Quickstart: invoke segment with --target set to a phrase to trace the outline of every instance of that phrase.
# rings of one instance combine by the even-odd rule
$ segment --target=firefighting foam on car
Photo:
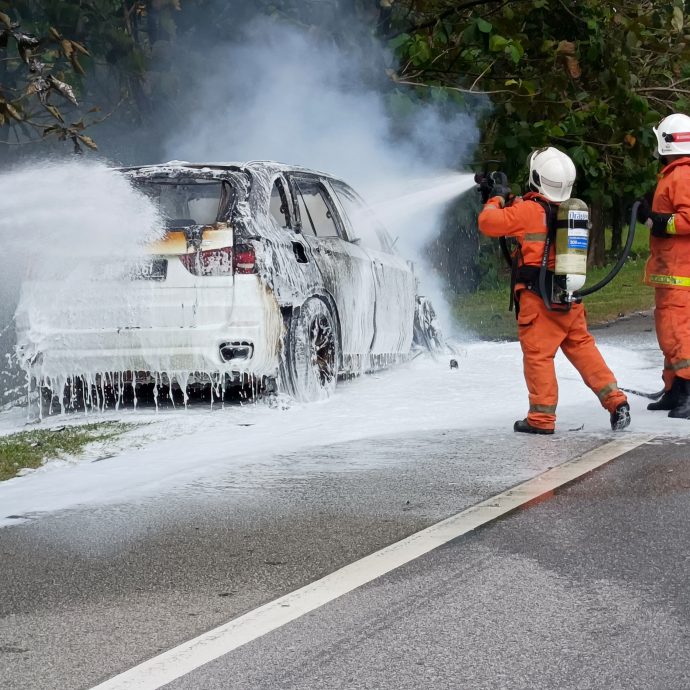
[[[228,389],[243,389],[251,394],[282,392],[304,402],[330,396],[339,377],[359,374],[406,360],[416,348],[442,349],[443,340],[431,301],[423,294],[413,263],[399,254],[395,241],[377,214],[385,219],[387,206],[410,209],[440,205],[473,186],[472,175],[455,173],[419,185],[402,203],[378,203],[375,214],[352,187],[328,174],[272,162],[201,164],[176,162],[115,170],[93,169],[97,179],[118,180],[110,195],[124,194],[136,202],[140,217],[109,218],[110,228],[86,220],[86,226],[104,237],[101,245],[83,229],[85,218],[65,218],[68,225],[76,220],[80,256],[65,256],[58,263],[50,243],[25,250],[30,268],[23,280],[16,313],[17,355],[39,413],[79,408],[115,408],[143,397],[186,401],[190,392],[210,388],[210,400],[223,400]],[[64,234],[62,251],[66,253],[74,226]]]

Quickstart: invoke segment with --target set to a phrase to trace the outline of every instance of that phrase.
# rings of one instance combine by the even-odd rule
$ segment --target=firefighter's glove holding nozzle
[[[499,171],[491,173],[493,180],[493,192],[491,196],[498,196],[502,197],[504,206],[508,201],[513,196],[508,182],[507,175],[502,172]]]
[[[668,230],[668,221],[672,218],[672,214],[663,214],[652,211],[650,204],[647,198],[640,198],[639,205],[637,214],[637,218],[640,223],[644,224],[650,229],[652,236],[659,238],[667,238],[673,236]]]
[[[491,198],[497,196],[502,197],[505,204],[512,195],[508,182],[506,174],[499,171],[488,173],[479,173],[475,175],[475,182],[477,182],[482,203],[484,204]]]

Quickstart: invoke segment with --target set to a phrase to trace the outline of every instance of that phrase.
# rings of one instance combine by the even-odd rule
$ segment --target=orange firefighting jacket
[[[650,237],[650,255],[645,268],[645,283],[654,287],[669,288],[690,289],[690,156],[675,160],[663,168],[660,174],[651,209],[656,213],[673,214],[667,226],[667,231],[673,237],[664,238]]]
[[[544,253],[544,246],[548,232],[548,219],[545,209],[537,200],[557,206],[538,193],[530,192],[523,197],[514,199],[510,206],[503,208],[503,198],[495,197],[488,200],[478,218],[479,229],[484,234],[491,237],[512,237],[517,240],[519,247],[513,255],[513,261],[517,261],[518,268],[525,266],[540,267]],[[547,268],[553,272],[555,265],[555,244],[551,245]],[[524,284],[518,282],[516,290],[524,288]]]

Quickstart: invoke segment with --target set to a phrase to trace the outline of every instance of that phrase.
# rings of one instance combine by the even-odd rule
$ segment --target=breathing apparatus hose
[[[596,292],[605,286],[618,274],[628,257],[634,240],[635,233],[635,229],[637,222],[637,215],[640,202],[636,201],[632,206],[630,222],[626,243],[618,260],[609,273],[601,280],[593,286],[579,290],[573,293],[575,300]]]
[[[538,283],[539,293],[547,308],[550,312],[552,309],[551,299],[546,288],[546,278],[548,267],[548,261],[551,244],[551,235],[550,231],[547,235],[544,245],[544,250],[540,267]]]

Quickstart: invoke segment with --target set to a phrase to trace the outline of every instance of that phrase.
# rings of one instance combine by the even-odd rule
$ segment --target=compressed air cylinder
[[[567,292],[571,293],[583,287],[586,279],[587,259],[589,235],[589,215],[587,203],[574,197],[560,203],[557,214],[555,275],[565,276],[565,288]]]

